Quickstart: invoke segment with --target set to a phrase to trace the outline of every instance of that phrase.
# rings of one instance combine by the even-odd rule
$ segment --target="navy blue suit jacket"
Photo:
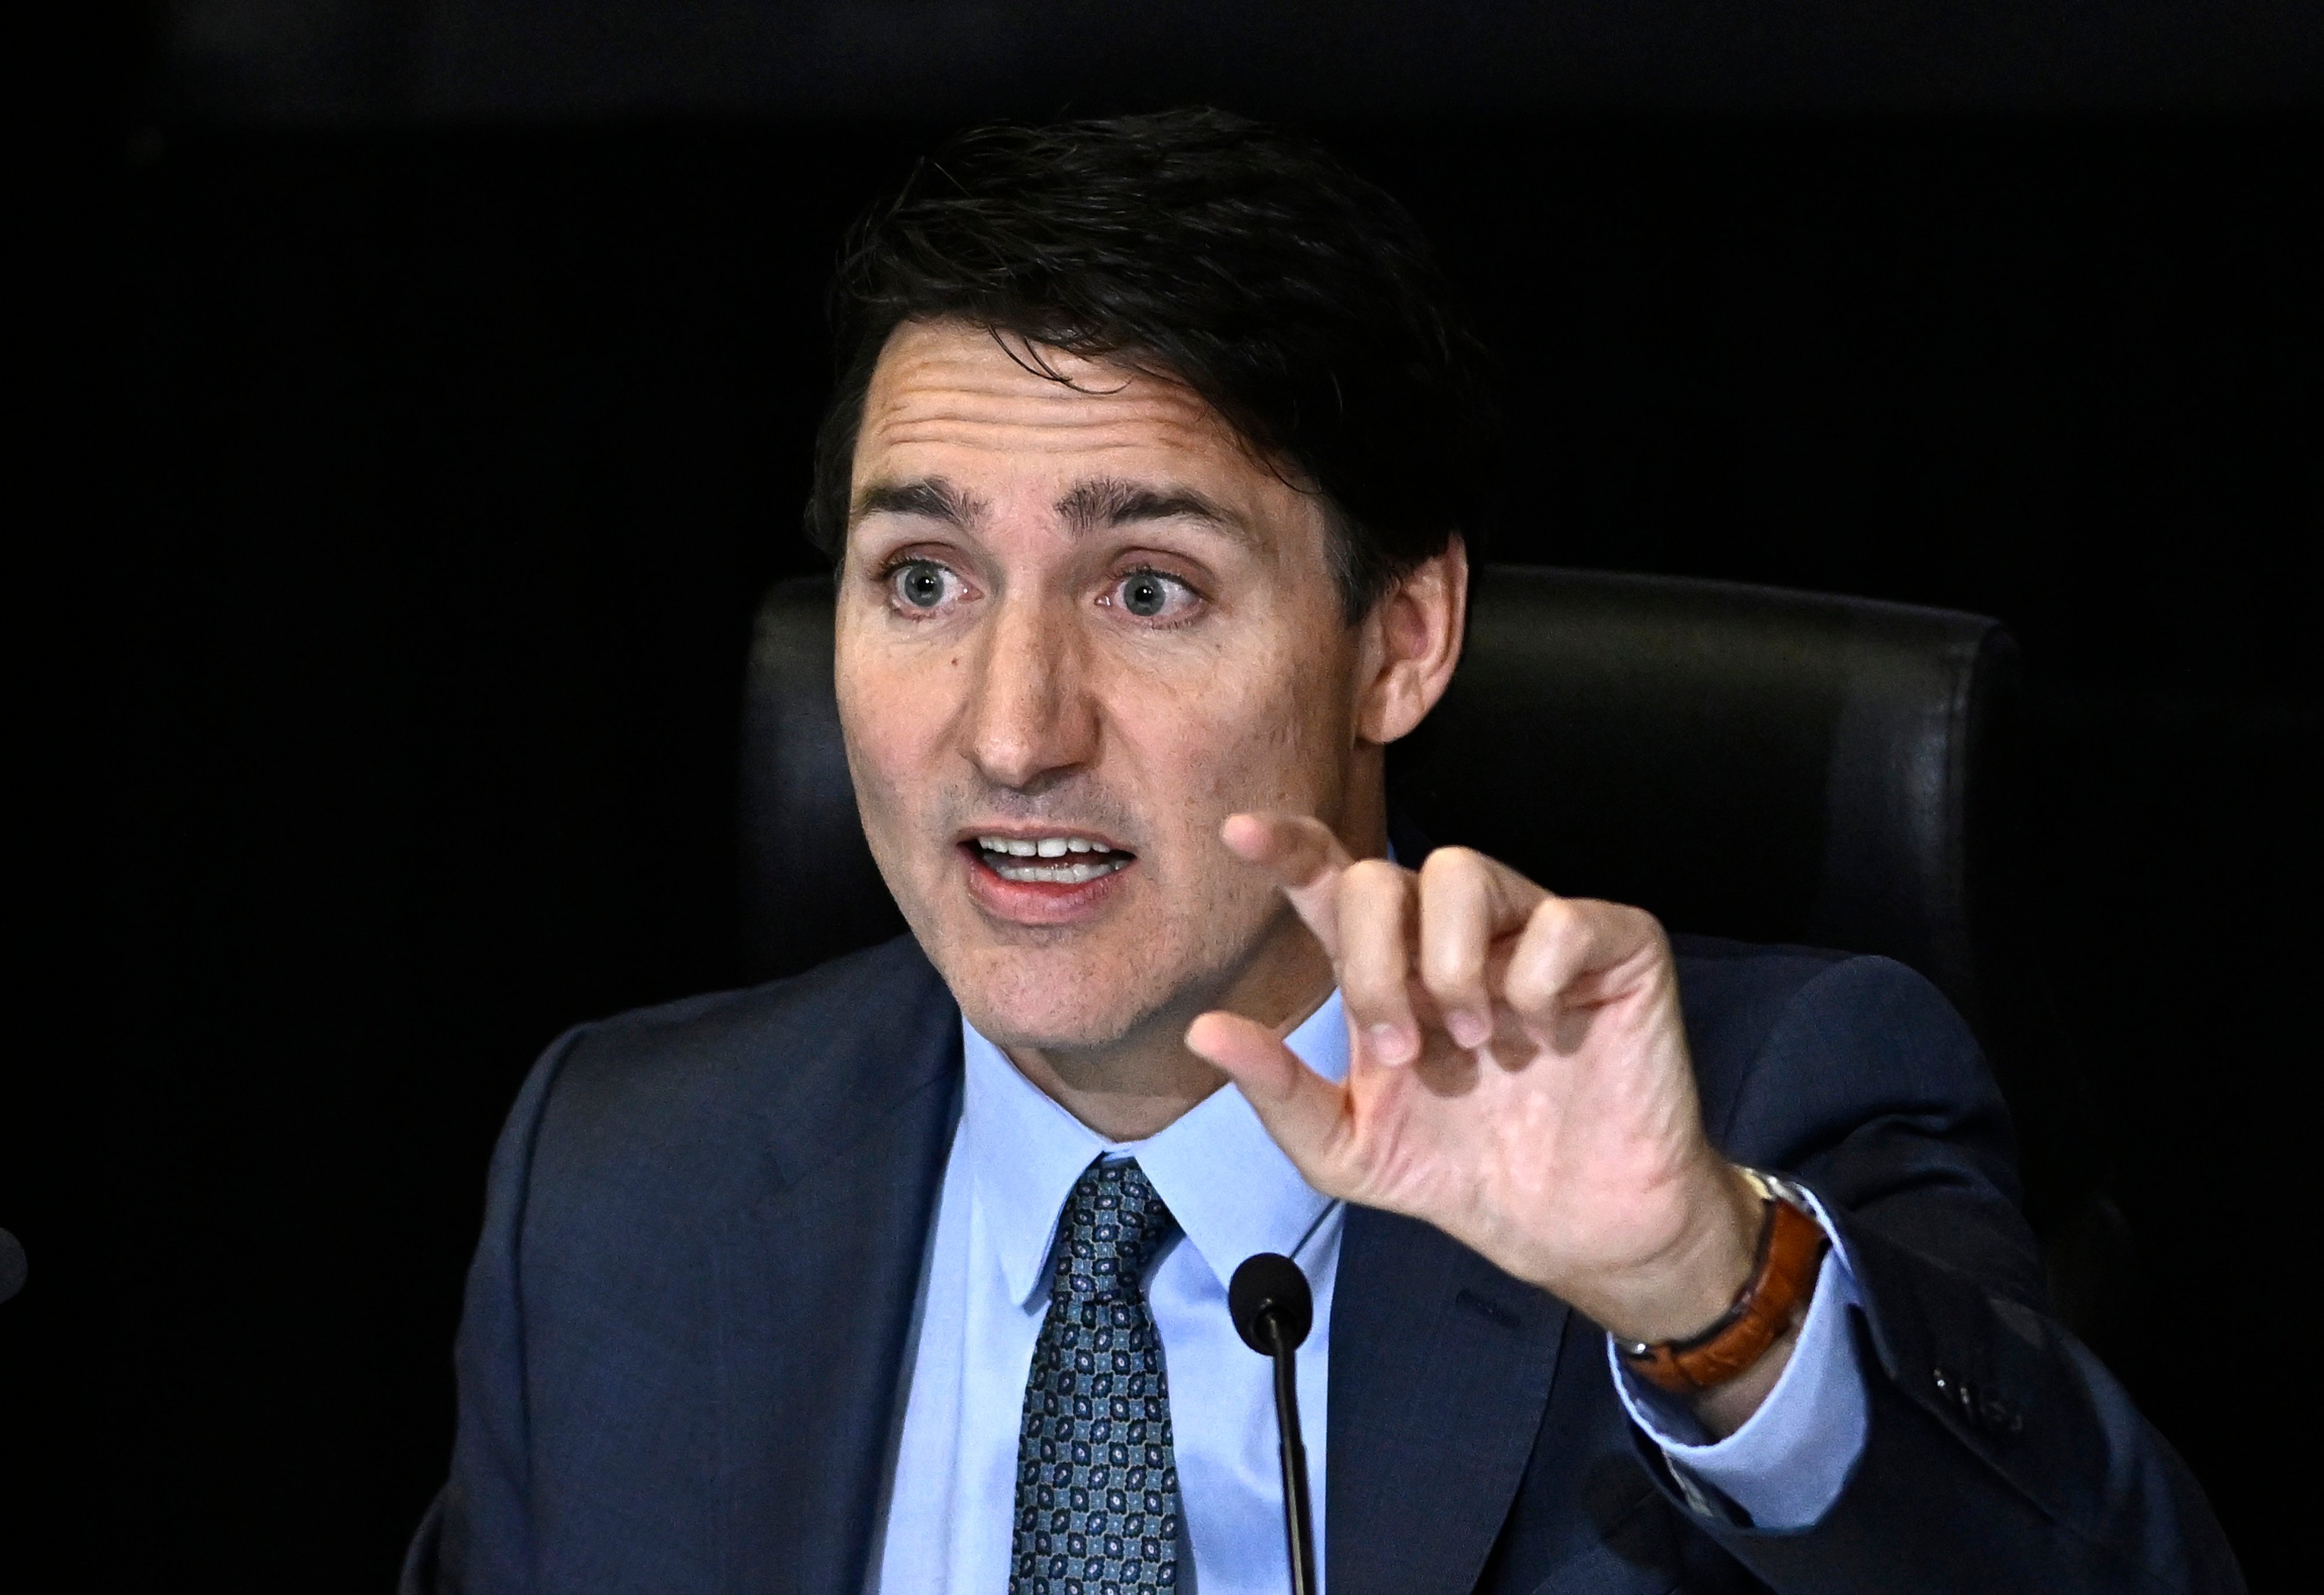
[[[1890,961],[1681,940],[1680,983],[1708,1127],[1729,1158],[1800,1176],[1842,1225],[1867,1308],[1856,1329],[1870,1393],[1868,1449],[1835,1507],[1811,1530],[1774,1534],[1688,1505],[1619,1406],[1595,1328],[1425,1224],[1364,1209],[1348,1214],[1331,1335],[1327,1584],[1333,1595],[1655,1595],[1672,1590],[2236,1590],[2242,1581],[2200,1490],[2107,1372],[2049,1316],[2036,1246],[2016,1209],[2006,1116],[1969,1035],[1927,982]],[[578,1028],[549,1051],[525,1084],[496,1153],[456,1350],[460,1416],[450,1479],[412,1544],[405,1591],[853,1594],[863,1586],[895,1419],[905,1337],[963,1078],[957,1007],[908,937],[761,989],[690,1000]]]

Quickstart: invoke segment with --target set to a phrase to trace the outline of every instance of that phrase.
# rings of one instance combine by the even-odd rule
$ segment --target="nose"
[[[999,788],[1035,794],[1093,761],[1099,744],[1099,718],[1074,626],[1050,606],[1028,598],[1001,602],[1001,612],[989,622],[970,714],[965,719],[966,754],[987,781]]]

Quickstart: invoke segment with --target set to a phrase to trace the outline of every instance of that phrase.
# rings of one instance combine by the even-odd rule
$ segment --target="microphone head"
[[[1229,1286],[1229,1309],[1240,1336],[1255,1352],[1272,1356],[1277,1342],[1269,1336],[1264,1321],[1272,1316],[1282,1350],[1294,1350],[1303,1343],[1313,1323],[1313,1301],[1309,1285],[1299,1267],[1288,1258],[1276,1253],[1259,1253],[1246,1259],[1235,1271]]]

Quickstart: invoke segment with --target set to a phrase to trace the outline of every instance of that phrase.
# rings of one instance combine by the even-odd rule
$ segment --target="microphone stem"
[[[1278,1419],[1286,1532],[1293,1595],[1315,1595],[1315,1575],[1311,1510],[1305,1455],[1297,1406],[1295,1348],[1286,1343],[1277,1322],[1271,1313],[1265,1318],[1272,1351],[1276,1402]]]

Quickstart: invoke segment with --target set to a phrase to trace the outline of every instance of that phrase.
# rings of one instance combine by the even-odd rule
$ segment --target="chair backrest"
[[[1394,751],[1391,785],[1401,816],[1434,842],[1479,846],[1558,891],[1640,903],[1678,929],[1886,954],[1923,971],[1982,1029],[1994,1017],[2005,867],[2000,827],[2007,715],[2016,683],[2015,648],[1995,621],[1952,612],[1716,582],[1526,567],[1487,567],[1475,582],[1467,650],[1452,690],[1422,730]],[[750,662],[742,765],[742,889],[748,963],[761,976],[798,970],[903,929],[861,837],[833,699],[830,580],[809,576],[776,584],[761,606]]]
[[[2006,887],[2003,788],[2017,678],[2015,648],[1997,621],[1954,612],[1711,581],[1536,568],[1497,568],[1477,582],[1465,659],[1445,702],[1391,760],[1397,806],[1434,840],[1478,846],[1557,891],[1642,904],[1676,930],[1888,954],[1924,973],[1981,1028],[1996,1009],[1995,911]]]

